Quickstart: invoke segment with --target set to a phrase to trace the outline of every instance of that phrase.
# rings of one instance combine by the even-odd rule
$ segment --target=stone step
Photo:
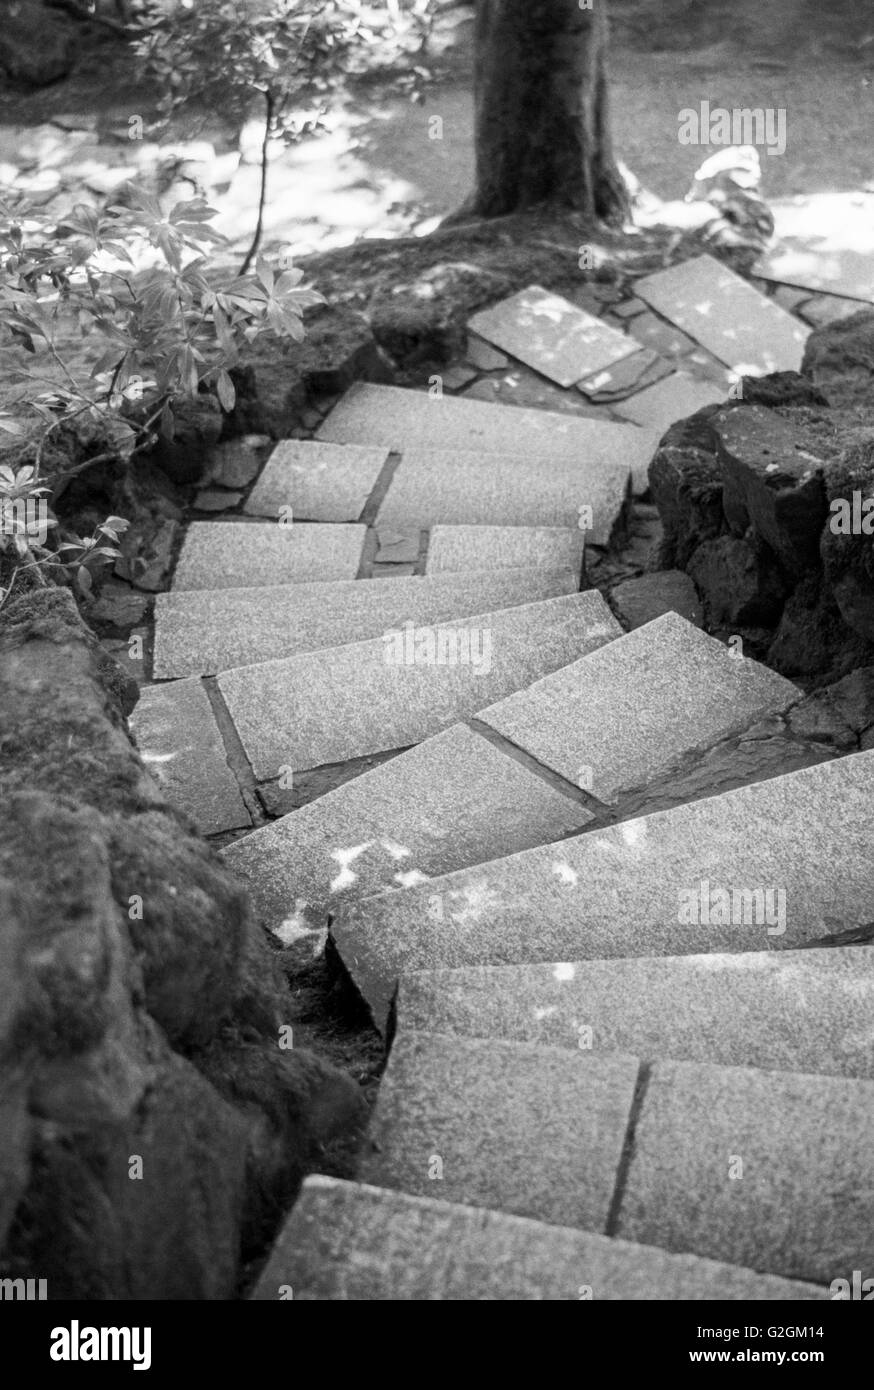
[[[669,1061],[643,1066],[633,1054],[569,1051],[504,1041],[399,1033],[382,1082],[361,1164],[362,1181],[420,1196],[433,1196],[437,1182],[443,1199],[590,1230],[679,1253],[688,1253],[820,1285],[874,1266],[874,1191],[866,1180],[874,1135],[874,1081]]]
[[[874,946],[843,948],[590,961],[427,971],[404,976],[398,996],[398,1029],[465,1037],[496,1038],[578,1050],[631,1052],[646,1059],[666,1059],[873,1079]]]
[[[585,532],[577,527],[462,525],[449,526],[437,525],[430,530],[425,569],[427,575],[450,572],[512,568],[533,568],[551,570],[570,569],[582,578],[585,546]]]
[[[476,314],[468,323],[469,330],[561,386],[569,387],[639,350],[640,346],[633,337],[618,330],[564,298],[533,285]]]
[[[859,753],[642,818],[621,823],[446,876],[400,894],[381,894],[341,912],[331,928],[336,946],[378,1024],[384,1028],[399,975],[430,968],[773,950],[797,947],[874,923],[874,885],[870,872],[870,824],[874,815],[874,751]],[[721,893],[760,888],[784,892],[785,920],[732,924]]]
[[[829,1297],[827,1289],[771,1277],[690,1255],[677,1255],[586,1232],[425,1197],[417,1197],[329,1177],[308,1177],[251,1296],[252,1300],[337,1301],[630,1301],[740,1301],[823,1300]]]
[[[355,579],[360,566],[366,533],[364,525],[296,524],[227,521],[223,522],[192,522],[188,528],[171,585],[174,590],[209,590],[289,584],[298,582]]]
[[[726,266],[707,254],[681,263],[637,281],[634,290],[639,297],[739,375],[758,375],[800,369],[805,343],[810,332],[808,328]]]
[[[614,406],[618,414],[639,425],[663,433],[673,424],[694,414],[706,406],[724,402],[726,393],[713,383],[703,382],[684,372],[676,372]]]
[[[579,591],[579,571],[527,567],[366,580],[346,580],[251,588],[211,590],[175,590],[156,596],[153,674],[156,679],[205,674],[375,637],[408,620],[420,625],[515,606]]]
[[[491,1040],[461,1039],[403,1032],[395,1039],[362,1151],[357,1177],[376,1186],[482,1207],[552,1223],[606,1233],[641,1066],[636,1056],[619,1053],[579,1056],[563,1050]]]
[[[794,685],[755,661],[736,657],[732,650],[671,611],[626,635],[622,640],[543,679],[479,714],[484,722],[551,769],[609,804],[623,793],[647,786],[697,749],[709,746],[768,712],[782,711],[798,701],[802,694]]]
[[[406,447],[376,518],[379,526],[400,530],[448,524],[557,527],[579,529],[582,521],[592,542],[606,547],[623,511],[628,496],[628,466],[592,466],[588,453],[573,457],[558,453],[540,457],[506,453]],[[484,407],[506,411],[508,407]],[[654,449],[647,456],[647,466]]]
[[[223,672],[217,681],[258,780],[279,777],[283,768],[294,772],[411,745],[473,714],[486,705],[614,638],[618,627],[598,591],[588,591],[430,626],[399,624],[379,638]]]
[[[320,950],[328,915],[342,905],[389,888],[401,887],[579,832],[593,817],[589,810],[464,724],[458,724],[232,844],[222,853],[228,865],[246,881],[261,921],[289,945],[299,940]]]
[[[247,499],[244,509],[248,514],[276,519],[284,514],[283,509],[290,508],[294,520],[337,523],[358,521],[389,457],[386,447],[348,444],[342,446],[314,441],[283,440],[276,446]]]
[[[584,471],[580,491],[598,494],[600,478],[614,490],[617,470],[623,485],[629,471],[643,479],[657,442],[654,433],[635,426],[585,418],[575,414],[498,404],[451,396],[432,397],[425,392],[359,382],[344,395],[317,430],[317,438],[331,442],[383,445],[397,451],[431,449],[438,439],[443,450],[483,452],[540,459],[544,471],[559,458],[575,460]]]
[[[144,762],[173,804],[192,818],[202,835],[251,826],[251,819],[237,782],[227,762],[224,745],[205,688],[198,679],[188,679],[164,685],[144,687],[128,722]]]
[[[656,1063],[647,1078],[634,1132],[631,1161],[615,1227],[616,1236],[676,1252],[686,1252],[825,1286],[840,1278],[852,1283],[854,1271],[874,1269],[874,1192],[870,1180],[870,1158],[874,1145],[874,1085],[872,1081],[665,1061]]]

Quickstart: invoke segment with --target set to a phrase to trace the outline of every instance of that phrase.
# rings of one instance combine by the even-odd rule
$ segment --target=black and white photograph
[[[1,0],[0,37],[0,1315],[28,1369],[87,1375],[93,1362],[163,1376],[207,1363],[169,1348],[181,1328],[207,1327],[219,1374],[223,1318],[249,1371],[314,1333],[312,1302],[577,1302],[572,1328],[595,1353],[664,1372],[699,1363],[837,1366],[862,1324],[822,1304],[874,1301],[874,13],[870,0],[44,0]]]

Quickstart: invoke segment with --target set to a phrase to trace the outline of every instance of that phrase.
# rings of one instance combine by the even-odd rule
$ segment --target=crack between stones
[[[505,755],[523,766],[530,772],[570,799],[583,806],[599,819],[613,816],[613,809],[539,761],[531,754],[474,716],[464,722],[471,731],[482,737]]]
[[[256,793],[257,782],[232,718],[220,690],[217,675],[202,677],[202,684],[206,692],[219,733],[222,739],[227,764],[236,780],[245,805],[251,817],[253,830],[267,824],[269,820]]]
[[[605,1226],[605,1234],[609,1237],[617,1237],[622,1204],[624,1200],[631,1165],[635,1152],[636,1134],[651,1076],[653,1063],[649,1062],[641,1062],[629,1114],[623,1148],[617,1168],[614,1189]]]

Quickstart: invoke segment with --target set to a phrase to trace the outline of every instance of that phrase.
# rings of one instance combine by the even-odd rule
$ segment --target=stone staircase
[[[518,362],[556,390],[557,409],[505,407],[462,372],[460,395],[359,383],[336,403],[309,438],[278,444],[239,511],[189,528],[170,592],[156,599],[153,677],[132,720],[145,759],[247,884],[265,926],[304,960],[330,943],[391,1049],[355,1183],[317,1175],[307,1181],[253,1292],[256,1299],[828,1299],[831,1280],[874,1269],[874,1202],[867,1176],[874,1139],[874,950],[869,828],[874,810],[874,753],[843,752],[822,735],[801,690],[675,613],[667,590],[662,614],[626,632],[585,573],[624,532],[664,424],[723,396],[736,372],[798,369],[806,327],[707,256],[637,282],[636,298],[604,318],[534,287],[472,319],[471,362]]]

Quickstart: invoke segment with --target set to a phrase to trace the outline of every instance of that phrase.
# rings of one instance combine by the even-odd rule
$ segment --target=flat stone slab
[[[314,441],[284,440],[276,446],[245,504],[244,511],[252,515],[276,518],[281,515],[281,509],[290,507],[293,519],[317,522],[354,522],[359,520],[370,495],[388,458],[388,450],[378,446],[335,445]]]
[[[405,531],[417,526],[430,527],[441,524],[458,524],[578,528],[582,507],[589,507],[591,516],[584,516],[592,542],[606,546],[628,498],[628,470],[625,466],[591,467],[581,461],[563,457],[533,459],[522,455],[461,453],[450,451],[410,449],[405,452],[378,513],[378,526]]]
[[[173,591],[156,596],[154,674],[158,678],[205,674],[375,637],[408,620],[420,625],[528,603],[576,591],[579,587],[579,570],[534,570],[529,568],[438,574],[430,576],[335,581],[241,589]]]
[[[592,820],[592,813],[465,726],[458,724],[235,843],[224,851],[225,861],[246,880],[262,922],[287,940],[325,928],[328,911],[388,888],[401,887],[574,833]]]
[[[582,1298],[607,1301],[822,1300],[830,1297],[826,1289],[773,1278],[688,1255],[679,1256],[598,1235],[426,1197],[415,1197],[363,1184],[316,1176],[306,1179],[300,1195],[275,1244],[251,1298],[260,1302],[286,1298],[290,1287],[295,1301],[578,1301]]]
[[[854,299],[844,298],[821,294],[808,299],[796,313],[814,328],[824,327],[845,320],[872,307]]]
[[[364,1182],[421,1196],[440,1194],[440,1199],[602,1232],[606,1227],[639,1071],[638,1059],[621,1053],[583,1058],[555,1049],[407,1033],[395,1039],[362,1154],[359,1175]]]
[[[223,672],[217,680],[257,778],[274,779],[282,769],[302,770],[413,744],[488,705],[494,692],[509,693],[614,638],[618,627],[599,593],[588,591],[435,625],[398,624],[377,639]]]
[[[870,1158],[874,1145],[874,1082],[665,1061],[653,1066],[635,1131],[633,1154],[619,1213],[617,1235],[673,1251],[687,1251],[781,1275],[829,1285],[838,1276],[852,1281],[853,1271],[874,1269],[874,1192],[870,1180]]]
[[[705,255],[682,263],[636,282],[636,293],[654,309],[666,317],[734,371],[746,375],[762,375],[778,371],[799,370],[809,329],[735,273],[711,257]]]
[[[506,355],[495,349],[492,345],[470,334],[467,341],[466,358],[478,371],[490,371],[501,370],[509,365],[509,360]]]
[[[439,439],[441,450],[521,455],[540,460],[541,476],[556,460],[571,458],[592,478],[584,490],[596,492],[595,477],[604,475],[606,487],[616,487],[612,479],[617,469],[625,476],[632,470],[647,467],[658,443],[654,433],[635,426],[528,407],[499,405],[462,397],[431,397],[427,393],[360,382],[344,395],[316,432],[319,439],[345,443],[377,443],[402,452],[433,449]],[[529,515],[520,518],[521,524],[562,524],[553,518],[541,521]],[[462,516],[450,519],[464,524],[471,518]],[[434,518],[435,522],[451,520],[446,516]],[[499,518],[490,516],[485,520],[495,524]]]
[[[735,658],[727,647],[674,613],[667,613],[602,652],[582,659],[479,714],[484,722],[562,776],[606,802],[615,802],[622,793],[647,786],[659,775],[678,765],[684,756],[746,726],[759,715],[785,709],[802,697],[797,687],[755,661]]]
[[[781,950],[813,943],[874,922],[874,885],[870,871],[870,826],[874,813],[874,751],[856,754],[635,820],[627,821],[460,872],[398,894],[381,894],[341,912],[331,929],[342,958],[380,1026],[384,1025],[398,977],[409,972],[433,968]],[[780,911],[772,912],[773,925],[730,912],[724,922],[719,893],[758,888],[785,892],[785,929],[780,933]]]
[[[673,370],[673,364],[660,358],[657,352],[650,348],[642,348],[614,364],[577,383],[577,389],[591,399],[611,401],[621,399]]]
[[[199,680],[194,679],[143,688],[129,722],[144,762],[171,802],[191,817],[203,835],[251,826],[251,819],[234,776],[227,762],[224,746],[206,691]]]
[[[637,342],[569,301],[538,286],[531,286],[496,305],[473,316],[468,323],[468,329],[563,387],[567,387],[639,349]]]
[[[578,527],[484,526],[435,526],[430,533],[425,570],[427,575],[448,572],[512,568],[567,569],[581,576],[585,547],[585,532]]]
[[[610,591],[611,604],[630,629],[641,627],[668,612],[674,612],[700,628],[703,624],[703,612],[694,583],[685,571],[669,570],[650,572],[623,581]]]
[[[367,528],[359,525],[278,524],[280,523],[239,522],[193,522],[188,528],[172,582],[173,590],[216,589],[269,586],[307,581],[354,579],[359,569]]]
[[[650,386],[616,405],[616,411],[632,422],[663,433],[674,423],[684,419],[706,406],[723,402],[726,394],[714,385],[699,380],[683,372],[677,372]]]
[[[401,1030],[514,1041],[578,1050],[631,1052],[648,1061],[668,1059],[874,1079],[874,1053],[871,1023],[874,1018],[874,946],[813,950],[637,958],[432,971],[404,976],[399,990],[398,1025]]]

